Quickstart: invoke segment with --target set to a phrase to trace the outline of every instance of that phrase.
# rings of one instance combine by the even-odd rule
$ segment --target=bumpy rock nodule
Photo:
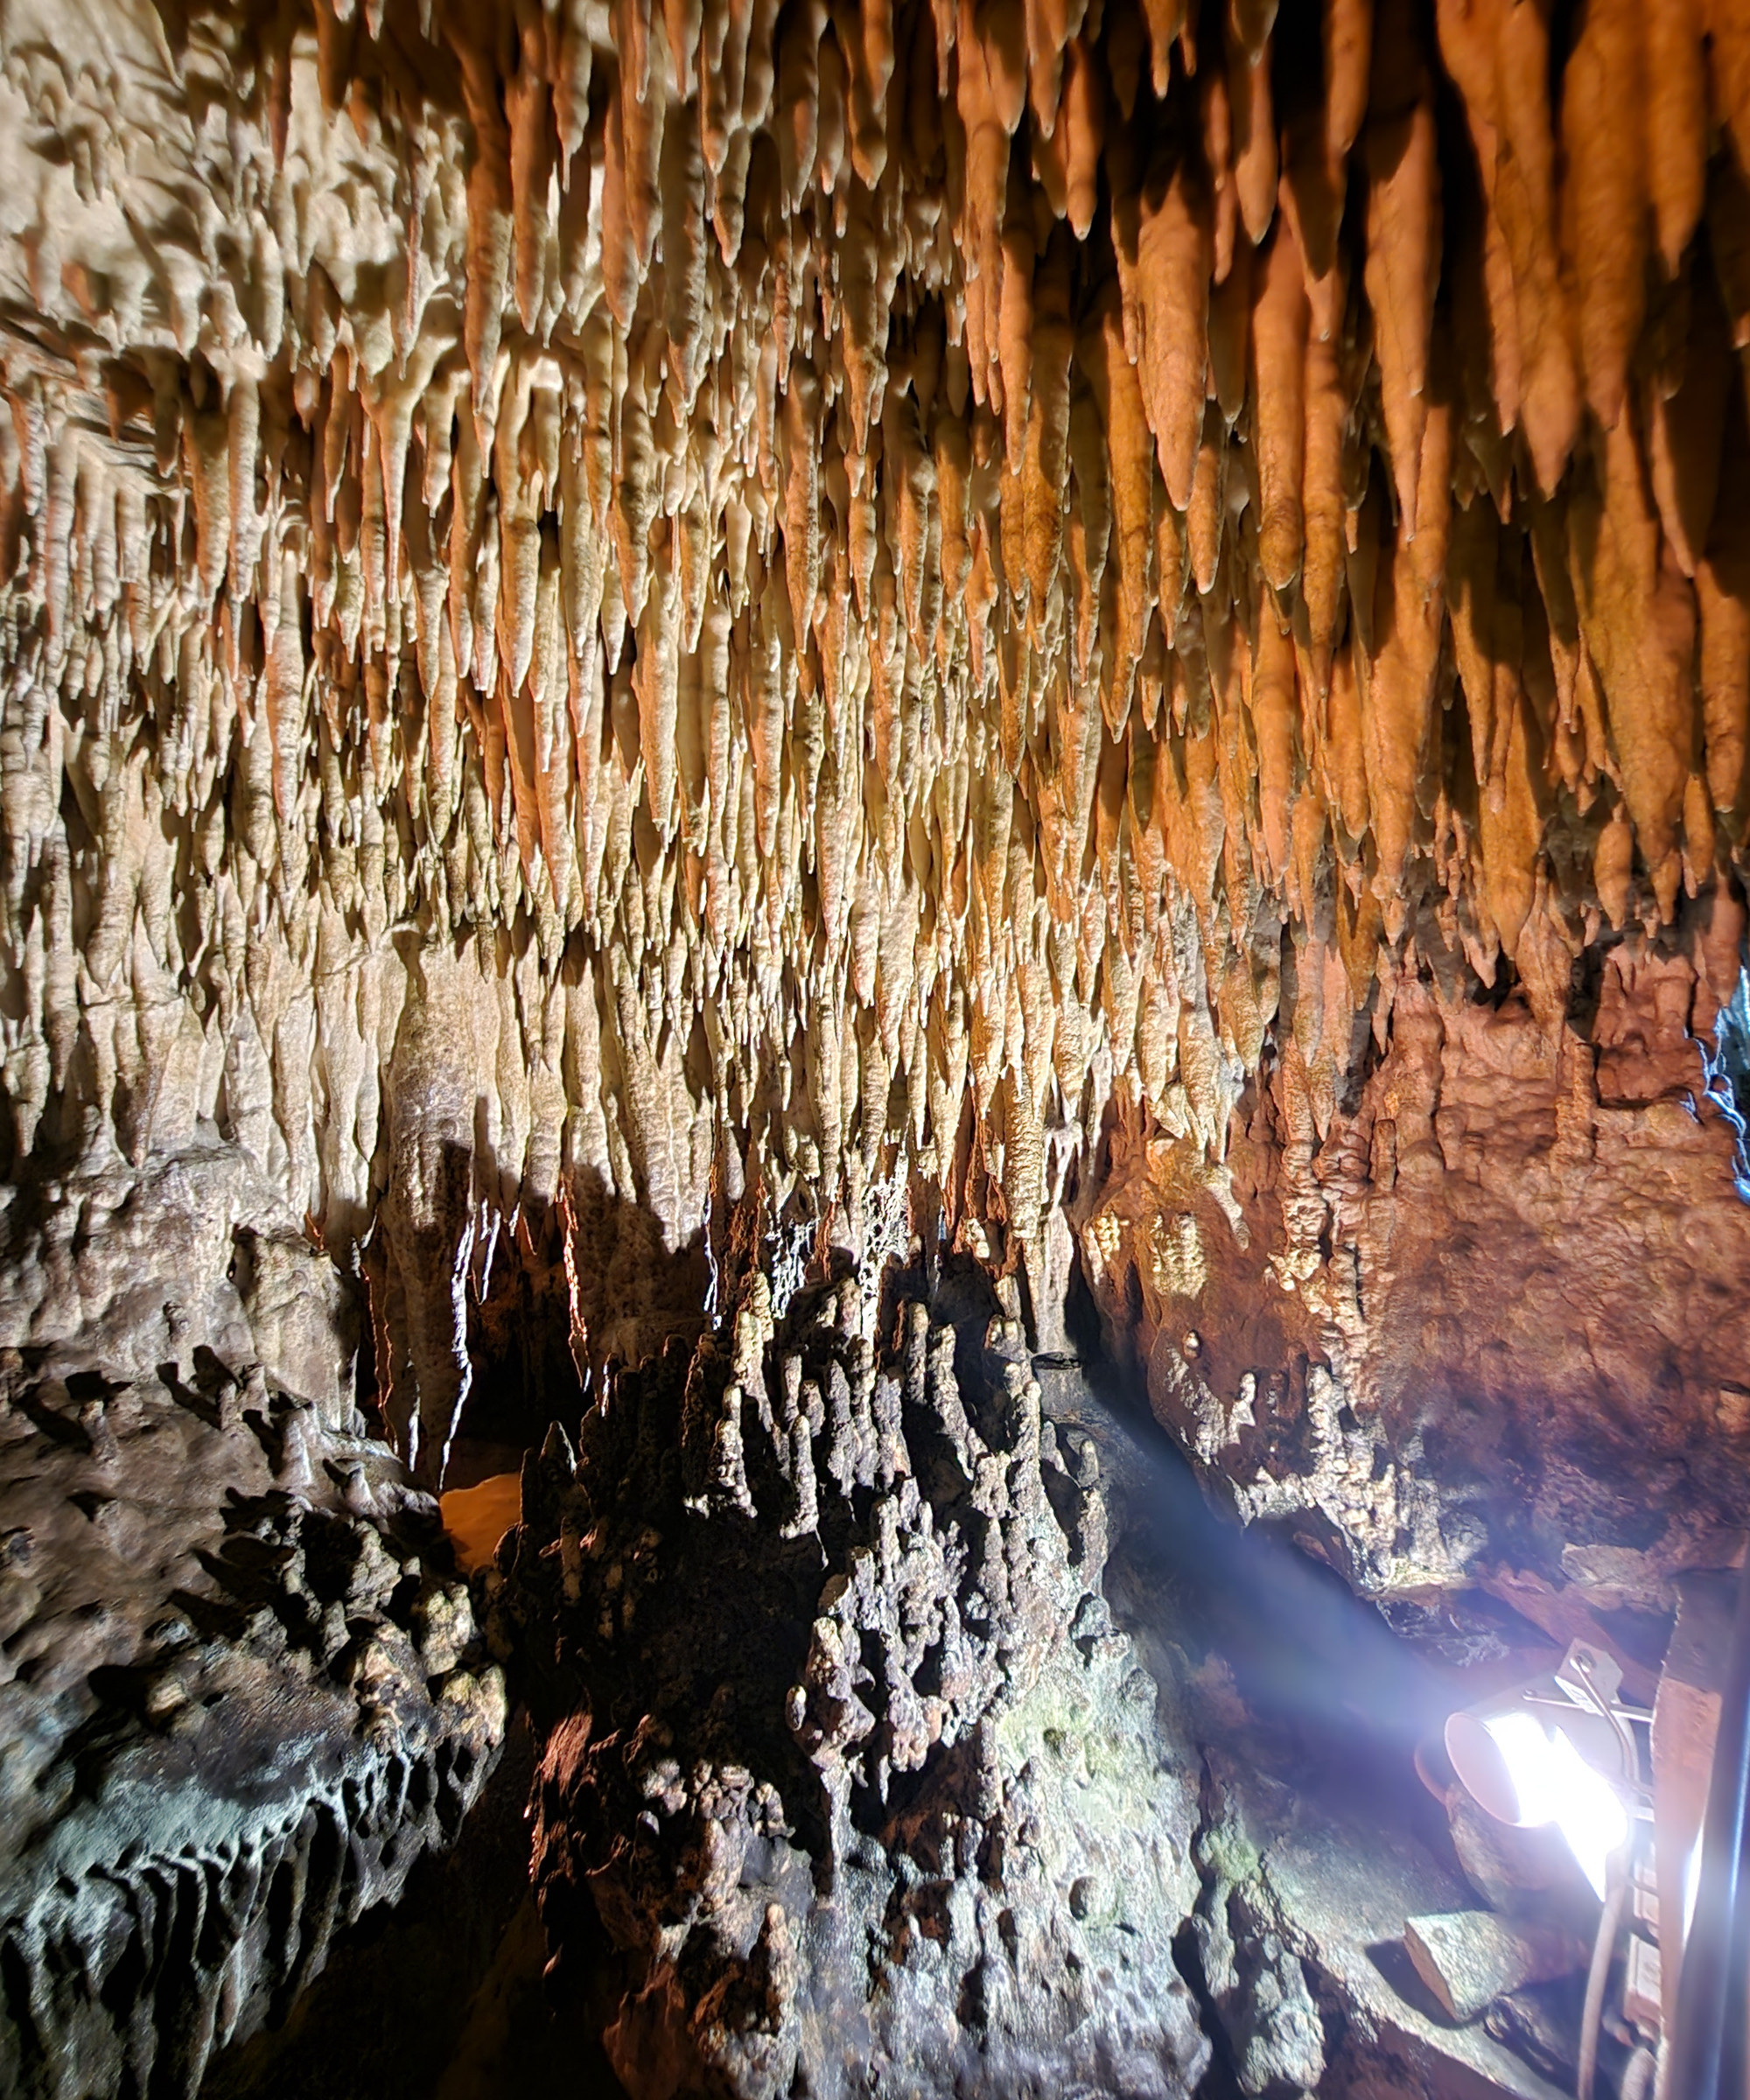
[[[1106,1514],[1088,1451],[1059,1449],[1012,1320],[949,1323],[915,1302],[901,1306],[890,1354],[873,1348],[849,1284],[816,1320],[777,1340],[760,1282],[727,1334],[620,1378],[584,1424],[575,1463],[557,1436],[524,1471],[524,1518],[486,1578],[493,1642],[530,1670],[546,1744],[536,1788],[536,1871],[549,1933],[560,1952],[596,1943],[598,1917],[623,1967],[625,1998],[607,2044],[632,2093],[856,2094],[898,2069],[918,2093],[1182,2095],[1195,2087],[1208,2054],[1171,1943],[1195,1899],[1196,1771],[1179,1765],[1157,1727],[1155,1688],[1101,1597]]]

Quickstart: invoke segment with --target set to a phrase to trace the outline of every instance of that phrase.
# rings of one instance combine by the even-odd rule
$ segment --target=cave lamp
[[[1595,1893],[1605,1897],[1611,1863],[1628,1842],[1633,1812],[1644,1792],[1630,1722],[1639,1717],[1619,1704],[1621,1670],[1609,1656],[1583,1642],[1574,1642],[1557,1670],[1450,1716],[1444,1732],[1446,1751],[1457,1778],[1480,1808],[1504,1824],[1520,1828],[1557,1827]]]

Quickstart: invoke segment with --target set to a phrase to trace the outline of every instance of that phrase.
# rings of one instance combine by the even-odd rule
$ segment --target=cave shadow
[[[672,1336],[690,1348],[706,1327],[712,1259],[703,1227],[678,1249],[668,1246],[654,1212],[609,1190],[594,1169],[570,1174],[551,1199],[522,1194],[513,1204],[500,1204],[491,1243],[467,1289],[467,1339],[472,1379],[452,1439],[445,1488],[466,1488],[491,1474],[517,1469],[525,1451],[538,1448],[555,1421],[574,1439],[609,1365],[655,1356]],[[383,1325],[374,1317],[371,1345],[360,1352],[355,1402],[374,1431],[392,1438],[383,1404]]]
[[[200,2100],[511,2100],[528,2093],[563,2091],[582,2100],[624,2100],[600,2044],[593,2008],[570,2009],[542,1977],[547,1951],[530,1892],[526,1810],[535,1758],[526,1718],[514,1723],[498,1765],[450,1853],[420,1858],[397,1904],[376,1908],[334,1938],[326,1966],[275,2024],[217,2054],[200,2089]]]
[[[1367,1958],[1394,1993],[1434,2026],[1453,2031],[1460,2026],[1439,2002],[1416,1969],[1402,1938],[1377,1941],[1366,1948]]]

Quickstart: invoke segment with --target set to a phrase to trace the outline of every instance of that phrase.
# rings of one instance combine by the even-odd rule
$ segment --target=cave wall
[[[1114,1620],[1102,1588],[1110,1523],[1097,1451],[1046,1418],[1020,1322],[974,1270],[930,1304],[901,1292],[886,1309],[852,1282],[811,1295],[780,1329],[762,1281],[717,1334],[616,1380],[572,1446],[557,1430],[523,1468],[522,1514],[482,1581],[493,1648],[517,1664],[543,1749],[532,1796],[533,1870],[559,1992],[575,1990],[593,1954],[614,1979],[605,2048],[632,2100],[692,2094],[856,2096],[892,2085],[933,2096],[1099,2090],[1129,2100],[1172,2100],[1196,2089],[1211,2053],[1173,1944],[1195,1898],[1196,1759],[1176,1713]]]
[[[1116,1128],[1078,1244],[1106,1329],[1145,1381],[1151,1403],[1242,1516],[1282,1521],[1369,1594],[1404,1603],[1478,1584],[1558,1640],[1602,1638],[1642,1668],[1656,1662],[1677,1573],[1729,1562],[1740,1542],[1750,1307],[1743,1285],[1750,1222],[1740,1180],[1741,1116],[1715,1052],[1723,1005],[1742,1001],[1743,907],[1722,894],[1687,915],[1687,941],[1610,943],[1575,965],[1563,948],[1502,999],[1411,976],[1396,986],[1390,1031],[1334,1086],[1289,1033],[1242,1105],[1223,1178],[1213,1187],[1184,1147],[1133,1121]]]
[[[485,1655],[434,1504],[354,1409],[351,1369],[360,1320],[354,1293],[237,1146],[207,1141],[134,1170],[120,1160],[75,1176],[33,1203],[15,1191],[0,1281],[0,2089],[24,2100],[192,2100],[214,2052],[284,2018],[348,1925],[400,1894],[421,1856],[452,1841],[492,1769],[506,1730],[503,1673]]]

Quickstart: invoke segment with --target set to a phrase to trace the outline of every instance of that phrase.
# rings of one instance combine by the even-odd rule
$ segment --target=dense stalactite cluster
[[[1750,31],[1735,0],[1599,1],[1555,14],[1535,0],[1094,0],[1092,6],[738,1],[284,4],[244,11],[13,9],[4,28],[5,228],[0,279],[6,1094],[15,1160],[112,1139],[136,1159],[216,1117],[339,1248],[382,1214],[374,1292],[391,1402],[440,1449],[467,1382],[464,1304],[507,1217],[595,1188],[653,1211],[677,1241],[746,1183],[859,1224],[872,1187],[903,1166],[962,1200],[970,1158],[1024,1244],[1115,1087],[1219,1159],[1230,1105],[1278,1014],[1285,957],[1326,1105],[1365,1012],[1381,1032],[1404,956],[1460,952],[1476,976],[1673,912],[1736,862],[1750,693],[1750,521],[1728,492],[1747,459],[1742,358],[1750,336]]]

